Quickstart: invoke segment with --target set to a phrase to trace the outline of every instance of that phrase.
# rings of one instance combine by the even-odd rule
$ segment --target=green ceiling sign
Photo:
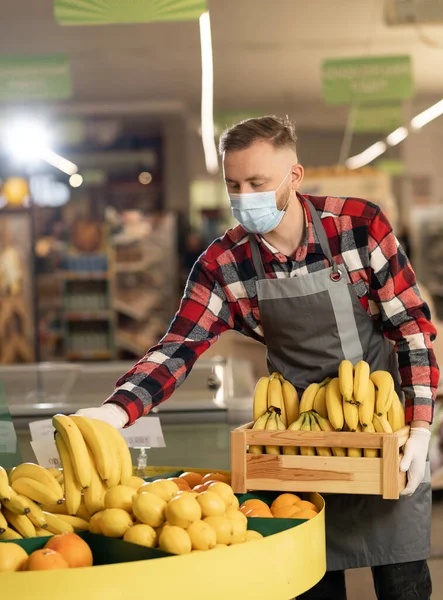
[[[381,105],[368,105],[364,106],[360,105],[354,108],[353,121],[353,130],[357,133],[388,133],[401,126],[403,122],[402,117],[402,107],[400,103],[395,104]]]
[[[182,21],[197,20],[207,9],[206,0],[131,0],[127,1],[121,0],[55,0],[55,17],[59,24],[68,26],[81,25],[128,24],[165,21]]]
[[[63,55],[36,55],[32,56],[0,56],[0,99],[4,101],[21,100],[40,100],[63,99],[69,98],[72,93],[72,86],[70,68],[70,63],[67,57]]]
[[[327,104],[344,104],[354,102],[366,103],[401,100],[409,98],[413,95],[413,82],[411,61],[409,56],[385,56],[349,59],[329,59],[323,62],[322,69],[323,97]]]

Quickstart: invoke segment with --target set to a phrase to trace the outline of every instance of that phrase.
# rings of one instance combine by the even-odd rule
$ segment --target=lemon
[[[19,571],[25,564],[28,558],[27,552],[20,546],[14,543],[0,543],[0,573],[5,572],[12,572]]]
[[[101,527],[101,519],[103,512],[104,511],[100,511],[96,513],[90,518],[89,525],[89,530],[91,533],[98,534],[102,534]]]
[[[208,487],[208,491],[218,494],[222,498],[226,505],[226,507],[230,507],[236,504],[236,498],[234,494],[233,489],[227,484],[223,482],[214,482]]]
[[[163,529],[159,539],[159,548],[172,554],[189,554],[192,549],[192,545],[191,540],[187,532],[182,528],[175,526],[168,526]]]
[[[166,519],[172,525],[187,529],[193,522],[201,519],[202,513],[201,508],[197,500],[190,495],[179,495],[172,499],[168,504],[165,511]]]
[[[138,495],[133,498],[133,512],[136,518],[143,523],[149,525],[154,528],[162,525],[165,519],[165,511],[167,504],[163,499],[154,494],[148,493],[144,493]]]
[[[202,512],[202,518],[213,516],[223,516],[226,511],[226,507],[225,503],[221,497],[217,494],[211,491],[203,492],[197,496],[197,500],[200,505]]]
[[[247,530],[246,533],[246,542],[253,541],[261,539],[263,539],[263,535],[256,531],[252,530]]]
[[[124,510],[116,508],[111,508],[103,510],[99,523],[102,534],[108,537],[114,537],[118,538],[123,537],[129,528],[133,526],[133,522],[131,516]]]
[[[131,476],[127,483],[128,486],[133,488],[133,489],[137,490],[143,485],[146,483],[145,480],[139,477],[135,476]]]
[[[206,551],[215,548],[217,542],[215,530],[208,524],[203,521],[199,520],[194,522],[188,527],[187,532],[191,540],[193,550],[199,550]]]
[[[247,517],[240,511],[236,509],[232,508],[228,508],[226,511],[226,517],[230,519],[232,521],[239,521],[244,524],[246,528],[247,525]]]
[[[232,522],[227,517],[219,516],[212,516],[204,519],[204,522],[208,524],[215,532],[216,536],[217,545],[219,544],[226,545],[230,543],[232,534]]]
[[[155,494],[166,502],[168,502],[176,495],[179,490],[179,488],[175,482],[168,480],[156,480],[158,481],[150,482],[146,483],[138,489],[138,493],[140,494],[148,492],[148,493]]]
[[[118,508],[130,513],[132,510],[132,505],[133,497],[137,494],[136,490],[131,487],[123,485],[118,485],[107,490],[105,496],[105,508]]]
[[[128,530],[123,537],[124,541],[128,542],[142,546],[153,548],[156,546],[157,539],[157,535],[155,530],[151,526],[144,524],[135,525]]]
[[[246,529],[247,525],[238,520],[231,521],[232,526],[231,545],[243,543],[246,541]]]

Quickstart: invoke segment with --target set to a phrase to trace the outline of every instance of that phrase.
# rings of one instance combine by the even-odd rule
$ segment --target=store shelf
[[[107,321],[113,318],[113,313],[109,310],[100,310],[96,311],[68,311],[64,313],[64,319],[67,321],[77,321],[81,322],[86,321]]]
[[[110,360],[113,356],[112,352],[108,350],[103,350],[99,351],[78,351],[80,352],[68,351],[66,355],[68,360]]]
[[[61,277],[66,280],[70,281],[74,281],[107,280],[110,278],[109,272],[89,271],[61,271]]]

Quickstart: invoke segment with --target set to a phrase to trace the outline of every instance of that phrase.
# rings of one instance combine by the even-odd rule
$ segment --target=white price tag
[[[15,454],[17,447],[17,439],[15,430],[12,422],[8,421],[0,421],[0,453],[6,453]]]
[[[45,468],[49,468],[53,467],[57,468],[61,468],[61,463],[56,446],[54,441],[48,437],[45,439],[36,440],[30,442],[38,463],[41,466]]]
[[[142,417],[133,425],[125,429],[121,429],[120,432],[130,448],[155,448],[166,447],[159,417],[153,417]]]
[[[54,428],[52,424],[52,419],[46,419],[28,423],[29,425],[32,440],[39,440],[43,438],[54,438]]]

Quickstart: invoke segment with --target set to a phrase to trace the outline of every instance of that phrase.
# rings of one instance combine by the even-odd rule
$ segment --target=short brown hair
[[[243,150],[250,147],[255,141],[269,141],[276,148],[289,147],[295,151],[297,138],[295,130],[295,123],[288,118],[287,116],[283,118],[275,116],[265,116],[258,118],[251,118],[243,121],[225,130],[222,134],[219,141],[219,152],[222,156],[223,152]]]

